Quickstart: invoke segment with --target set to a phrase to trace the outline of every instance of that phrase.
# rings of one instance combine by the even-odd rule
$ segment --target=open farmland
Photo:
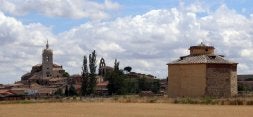
[[[0,117],[240,117],[253,117],[253,106],[233,106],[225,105],[227,106],[221,105],[191,105],[173,104],[151,103],[90,103],[72,102],[70,103],[44,103],[22,104],[0,104]]]

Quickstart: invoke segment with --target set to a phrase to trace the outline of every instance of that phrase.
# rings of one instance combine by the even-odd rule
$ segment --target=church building
[[[44,85],[60,84],[64,84],[65,83],[65,79],[64,76],[65,70],[61,67],[63,66],[58,65],[53,63],[53,52],[49,47],[48,40],[46,46],[46,47],[42,52],[42,64],[38,64],[32,67],[32,68],[31,72],[25,74],[21,77],[21,81],[22,83],[35,82]]]
[[[214,52],[215,48],[212,46],[207,46],[202,43],[196,46],[192,46],[189,48],[190,54],[186,56],[181,56],[178,60],[168,63],[168,97],[202,97],[206,96],[215,97],[229,97],[237,95],[237,63],[226,60],[223,55],[216,55]]]

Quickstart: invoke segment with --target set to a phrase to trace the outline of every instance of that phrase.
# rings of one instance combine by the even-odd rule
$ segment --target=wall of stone
[[[231,96],[235,96],[238,94],[238,90],[237,86],[238,88],[237,79],[237,65],[232,65],[231,68],[232,66],[231,73]]]
[[[168,96],[171,97],[197,97],[204,96],[205,92],[206,82],[206,65],[204,64],[178,64],[172,65],[174,64],[169,64],[168,67],[169,70],[168,71],[169,76],[168,81]]]
[[[231,65],[229,64],[207,64],[206,84],[207,85],[206,90],[206,96],[223,97],[229,97],[235,94],[237,94],[237,85],[235,85],[237,81],[236,82],[237,77],[236,75],[236,71],[233,70]]]

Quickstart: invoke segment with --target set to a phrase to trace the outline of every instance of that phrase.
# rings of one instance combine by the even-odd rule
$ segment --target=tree
[[[109,82],[109,84],[107,86],[109,94],[111,95],[115,94],[120,95],[127,94],[128,92],[126,79],[126,76],[124,75],[122,70],[119,70],[119,61],[118,63],[117,59],[115,59],[114,67],[114,71],[112,73],[108,73],[106,76],[106,78]]]
[[[117,71],[115,72],[119,71],[119,61],[118,63],[117,59],[115,59],[114,66],[114,71]]]
[[[63,74],[63,77],[69,77],[69,73],[65,71]]]
[[[88,91],[89,79],[89,75],[87,65],[87,58],[88,57],[84,56],[83,61],[82,71],[81,80],[82,80],[81,83],[82,81],[81,86],[81,96],[85,96],[88,95]]]
[[[68,85],[66,85],[65,90],[65,96],[68,97],[69,96],[69,92]]]
[[[159,80],[158,79],[154,79],[151,86],[151,91],[154,93],[159,93],[160,91],[160,85],[161,85]]]
[[[77,92],[74,86],[72,84],[69,89],[69,96],[76,96],[77,94]]]
[[[132,68],[133,67],[128,66],[124,68],[124,71],[131,72]]]
[[[126,86],[125,84],[127,91],[128,94],[133,94],[138,93],[138,88],[139,88],[138,84],[138,80],[136,79],[130,78],[126,78],[125,81]]]
[[[55,95],[60,96],[64,95],[62,93],[62,89],[60,88],[58,88],[55,93]]]
[[[95,93],[96,81],[96,77],[95,79],[96,73],[95,75],[96,71],[96,54],[95,49],[89,56],[89,61],[90,75],[88,89],[88,94],[94,94]]]

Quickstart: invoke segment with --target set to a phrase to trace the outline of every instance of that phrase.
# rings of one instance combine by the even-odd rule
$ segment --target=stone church
[[[196,46],[191,46],[189,49],[191,54],[186,56],[181,56],[179,59],[167,64],[168,66],[168,97],[201,97],[205,96],[216,97],[229,97],[237,95],[237,63],[226,60],[223,55],[216,55],[214,52],[215,48],[212,46],[207,46],[202,43]]]
[[[64,84],[66,82],[66,78],[64,76],[65,70],[61,67],[63,66],[58,65],[53,63],[53,52],[49,47],[48,40],[47,42],[46,47],[47,48],[43,49],[42,56],[42,64],[38,64],[32,67],[32,68],[31,72],[24,74],[21,78],[21,82],[25,84],[26,84],[29,82],[35,82],[42,85]]]

